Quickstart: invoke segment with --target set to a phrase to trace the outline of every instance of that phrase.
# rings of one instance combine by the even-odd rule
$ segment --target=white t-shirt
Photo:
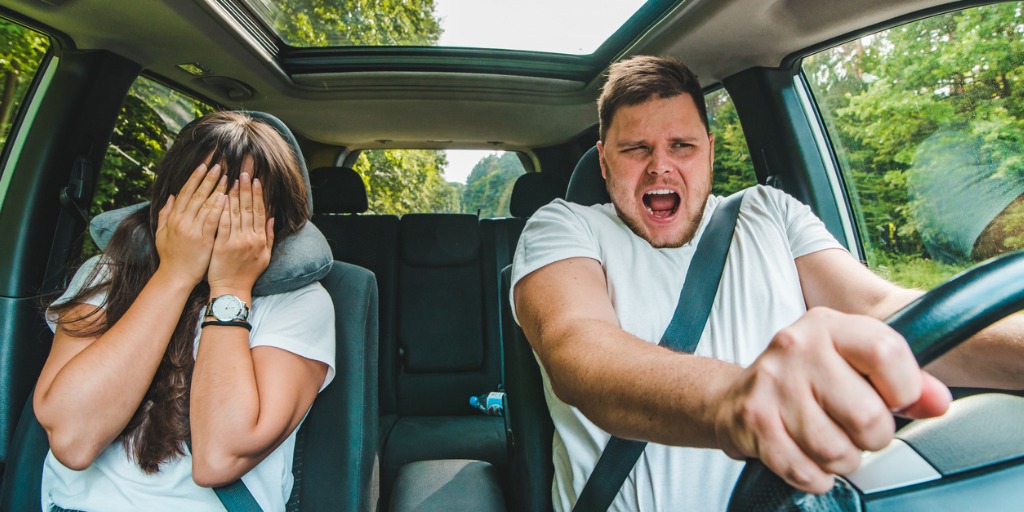
[[[778,190],[757,186],[746,191],[719,291],[695,354],[747,366],[757,358],[777,331],[798,319],[806,310],[794,258],[821,250],[841,247],[807,206]],[[538,210],[526,225],[516,251],[512,275],[513,286],[526,275],[553,262],[576,257],[592,258],[600,262],[605,272],[609,294],[621,328],[638,338],[657,344],[672,318],[697,241],[722,198],[711,196],[694,240],[680,248],[656,249],[625,226],[610,203],[588,207],[558,200]],[[724,510],[742,464],[729,458],[720,450],[674,447],[649,443],[609,510],[628,511]],[[547,373],[542,369],[544,391],[555,427],[553,446],[554,479],[553,494],[555,510],[571,510],[610,436],[587,419],[579,410],[560,401],[553,393]]]
[[[70,509],[111,512],[139,510],[177,512],[224,511],[223,506],[212,489],[196,486],[191,475],[191,456],[186,447],[184,456],[163,463],[158,474],[146,475],[126,453],[121,442],[117,440],[103,451],[88,469],[76,472],[62,465],[50,451],[45,460],[42,478],[42,510],[48,512],[52,504]],[[313,283],[294,291],[254,298],[251,307],[250,347],[273,346],[328,365],[328,371],[321,390],[331,382],[335,373],[335,333],[334,310],[330,296],[319,283]],[[297,428],[280,446],[241,478],[264,512],[284,511],[294,480],[291,471]],[[63,302],[84,286],[93,267],[98,263],[99,255],[82,265],[65,293],[57,302]],[[103,305],[104,293],[87,299],[88,304]],[[55,329],[54,319],[48,311],[47,320],[51,329]],[[198,350],[200,330],[198,324],[194,350]],[[107,274],[101,270],[96,282],[106,279]]]

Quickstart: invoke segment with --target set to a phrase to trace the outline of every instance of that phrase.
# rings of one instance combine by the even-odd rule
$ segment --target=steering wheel
[[[837,477],[833,490],[823,495],[814,495],[797,491],[757,460],[748,461],[735,486],[728,507],[729,512],[943,510],[1020,510],[1024,495],[1024,397],[991,393],[972,396],[956,401],[943,417],[916,421],[899,430],[893,443],[882,451],[866,454],[858,471],[845,477]],[[906,338],[920,366],[926,365],[987,326],[1024,307],[1024,250],[998,257],[969,269],[922,296],[889,318],[887,323]]]

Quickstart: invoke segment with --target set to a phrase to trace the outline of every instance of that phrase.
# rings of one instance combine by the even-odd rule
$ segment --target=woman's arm
[[[203,329],[192,382],[190,414],[192,434],[193,478],[200,486],[216,486],[235,481],[265,458],[295,429],[310,407],[326,375],[327,365],[304,358],[282,349],[261,346],[249,349],[249,330],[236,326],[208,326]],[[230,208],[223,213],[208,277],[212,299],[229,293],[250,304],[252,287],[258,277],[268,267],[273,239],[273,219],[267,219],[259,180],[250,181],[249,175],[244,168],[240,180],[229,192]]]
[[[124,315],[101,336],[84,338],[71,336],[65,329],[77,330],[106,320],[104,310],[67,326],[66,319],[81,318],[93,308],[86,304],[75,308],[60,319],[51,350],[38,381],[33,404],[38,418],[47,433],[52,451],[59,462],[72,469],[84,469],[121,433],[136,411],[150,385],[189,295],[205,272],[209,262],[201,257],[205,237],[210,250],[227,181],[218,179],[219,170],[216,166],[207,174],[205,166],[200,166],[182,189],[180,196],[190,199],[176,204],[172,196],[161,210],[156,242],[161,264]]]

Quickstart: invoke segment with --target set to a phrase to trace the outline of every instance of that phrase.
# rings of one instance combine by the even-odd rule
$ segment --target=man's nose
[[[652,175],[667,174],[670,170],[669,160],[664,150],[656,149],[652,152],[650,160],[648,163],[647,172]]]

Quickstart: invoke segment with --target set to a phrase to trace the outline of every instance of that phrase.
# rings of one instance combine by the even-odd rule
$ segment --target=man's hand
[[[221,174],[220,165],[214,165],[209,169],[205,163],[201,163],[185,183],[177,196],[170,195],[158,214],[158,224],[155,236],[155,246],[160,259],[160,269],[168,271],[168,275],[187,280],[192,287],[203,279],[209,267],[219,220],[227,202],[225,195],[228,181]]]
[[[790,484],[805,492],[826,493],[833,485],[833,475],[853,472],[860,464],[861,450],[879,450],[888,445],[894,434],[893,412],[913,418],[937,416],[945,412],[951,400],[948,388],[919,368],[905,340],[881,321],[865,316],[844,314],[825,308],[815,308],[775,335],[769,346],[751,366],[743,371],[726,392],[715,418],[715,433],[719,444],[728,455],[737,459],[757,457]]]
[[[235,293],[250,291],[258,278],[268,268],[274,237],[273,228],[274,218],[267,219],[262,186],[259,180],[251,180],[249,174],[243,171],[238,182],[234,184],[228,194],[229,206],[221,215],[208,276],[212,296],[217,296],[220,292]]]

